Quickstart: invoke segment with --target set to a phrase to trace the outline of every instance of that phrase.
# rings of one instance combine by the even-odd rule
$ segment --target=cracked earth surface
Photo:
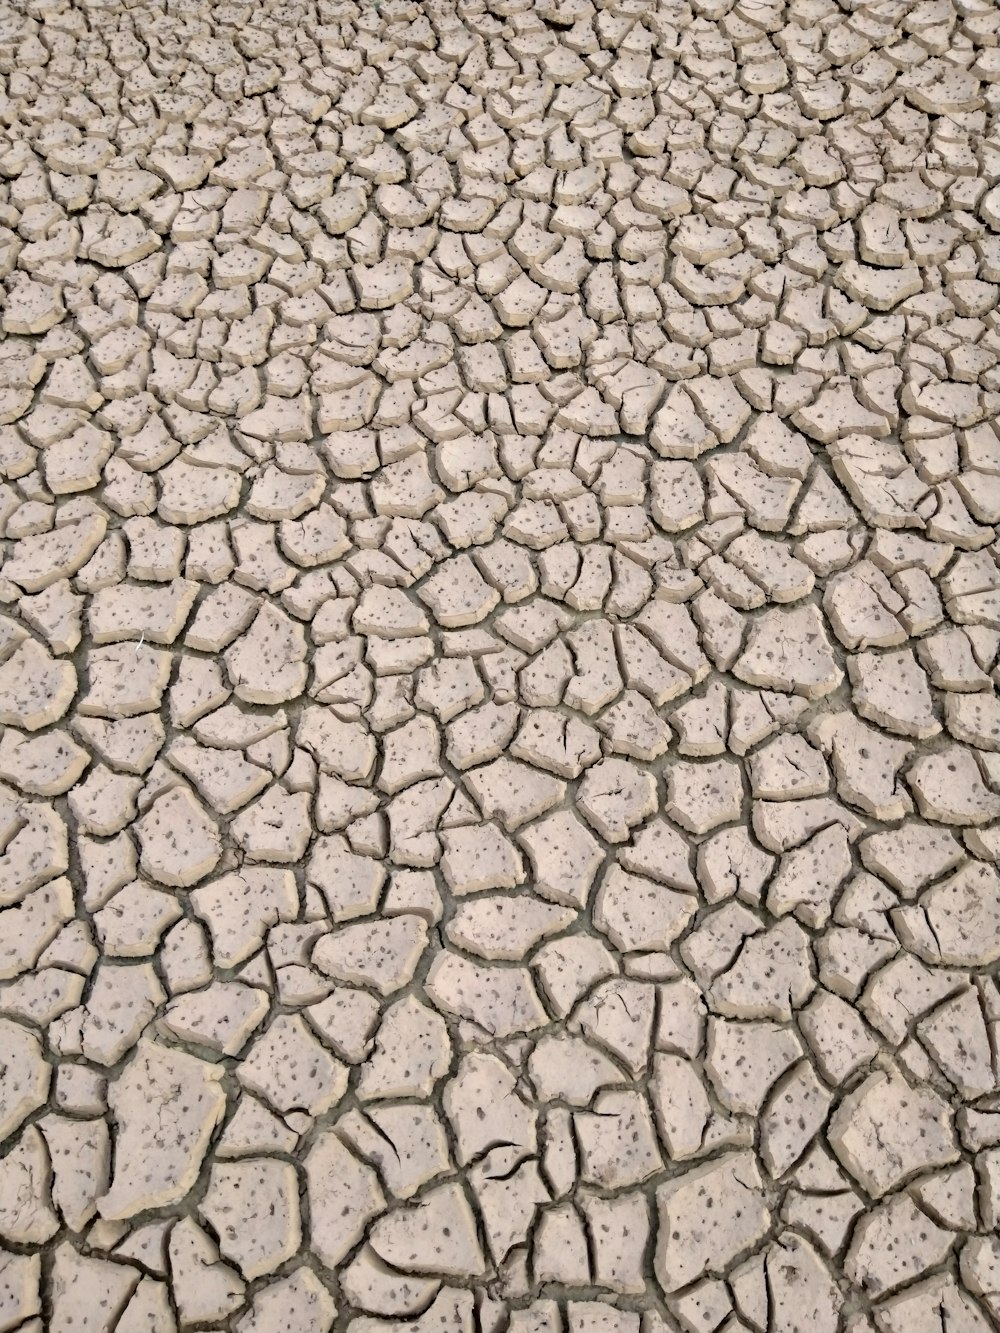
[[[992,0],[412,0],[227,3],[23,0],[0,18],[0,1333],[195,1333],[988,1333],[1000,1326],[1000,427],[1000,10]]]

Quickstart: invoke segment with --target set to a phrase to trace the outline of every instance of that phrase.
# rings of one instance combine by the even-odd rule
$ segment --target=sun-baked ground
[[[79,1333],[987,1333],[1000,1326],[1000,543],[1000,10],[994,0],[503,0],[240,3],[26,0],[0,19],[0,1331]]]

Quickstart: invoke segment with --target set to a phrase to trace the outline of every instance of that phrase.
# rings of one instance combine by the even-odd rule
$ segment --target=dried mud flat
[[[0,1333],[667,1333],[987,1333],[1000,1326],[1000,433],[1000,11],[993,0],[488,0],[199,4],[35,1],[4,5],[0,27]]]

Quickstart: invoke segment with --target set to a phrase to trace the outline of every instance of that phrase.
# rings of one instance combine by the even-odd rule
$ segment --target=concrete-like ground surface
[[[241,3],[18,0],[0,23],[0,1333],[987,1333],[1000,1327],[1000,543],[1000,9],[995,0],[365,0]]]

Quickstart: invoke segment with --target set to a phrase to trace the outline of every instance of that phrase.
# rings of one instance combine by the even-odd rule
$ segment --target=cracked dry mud
[[[0,1333],[987,1333],[1000,1327],[1000,11],[995,0],[317,0],[258,5],[177,0],[15,0],[0,23]]]

